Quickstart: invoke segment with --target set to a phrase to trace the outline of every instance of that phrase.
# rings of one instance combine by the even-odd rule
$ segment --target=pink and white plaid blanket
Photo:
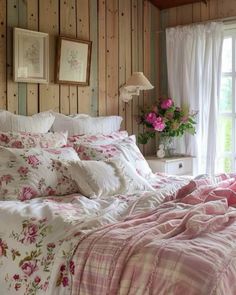
[[[77,295],[81,294],[86,295],[140,295],[152,294],[165,295],[236,295],[236,221],[236,185],[235,178],[228,178],[216,184],[211,181],[193,181],[182,189],[182,194],[179,193],[172,197],[173,201],[167,201],[151,212],[132,216],[121,222],[109,225],[86,234],[78,233],[78,245],[73,258],[76,266],[72,289],[72,294]]]

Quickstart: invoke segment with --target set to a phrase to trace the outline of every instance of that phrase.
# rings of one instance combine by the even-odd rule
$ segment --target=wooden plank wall
[[[156,31],[159,21],[159,10],[147,0],[0,0],[0,108],[7,109],[15,113],[31,115],[40,111],[51,109],[67,114],[80,112],[90,114],[94,116],[101,115],[114,115],[119,114],[124,118],[123,127],[131,133],[138,133],[139,129],[133,117],[138,114],[140,106],[151,103],[159,93],[158,45]],[[12,79],[13,67],[13,42],[12,35],[13,27],[20,27],[50,33],[50,83],[46,85],[23,83],[14,83]],[[60,85],[54,84],[54,72],[57,35],[93,40],[90,86],[86,87]],[[133,71],[143,71],[156,87],[154,90],[142,94],[126,105],[119,98],[119,87],[125,83]]]
[[[160,44],[161,52],[161,56],[162,64],[160,65],[161,79],[161,90],[160,90],[162,94],[167,94],[168,91],[166,66],[165,39],[163,31],[165,28],[180,25],[185,25],[197,22],[221,19],[221,18],[236,17],[236,0],[208,0],[208,4],[201,3],[197,3],[181,6],[180,7],[163,10],[161,13],[161,30],[160,34],[161,38],[161,46]]]

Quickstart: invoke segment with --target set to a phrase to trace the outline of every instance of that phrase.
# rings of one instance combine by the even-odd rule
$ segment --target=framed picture
[[[14,28],[14,81],[17,82],[42,83],[49,83],[49,35],[46,33],[39,32],[22,29],[18,28]]]
[[[64,84],[74,84],[78,85],[85,86],[89,85],[90,72],[91,56],[91,50],[92,42],[64,37],[59,37],[58,42],[58,47],[56,67],[56,82]]]

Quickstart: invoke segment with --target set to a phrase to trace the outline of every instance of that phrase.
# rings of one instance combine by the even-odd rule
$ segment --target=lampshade
[[[130,78],[129,78],[124,86],[120,88],[120,98],[125,102],[127,102],[131,100],[133,95],[138,95],[140,94],[140,90],[149,90],[154,88],[154,87],[144,75],[142,72],[134,72]]]
[[[130,78],[127,81],[124,87],[129,90],[133,90],[138,88],[140,90],[146,90],[153,89],[154,87],[144,75],[142,72],[134,72]]]

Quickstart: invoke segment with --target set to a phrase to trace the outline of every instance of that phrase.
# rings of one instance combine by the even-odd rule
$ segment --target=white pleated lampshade
[[[127,81],[124,87],[127,89],[128,88],[130,90],[136,89],[138,88],[140,90],[146,90],[153,89],[154,87],[144,75],[143,72],[134,72],[131,76]]]

